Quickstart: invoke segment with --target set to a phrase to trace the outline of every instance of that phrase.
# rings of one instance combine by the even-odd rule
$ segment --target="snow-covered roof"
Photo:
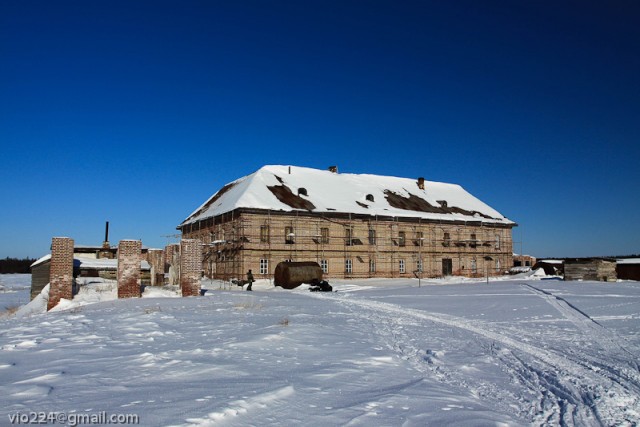
[[[343,213],[377,216],[410,217],[449,221],[473,221],[509,225],[516,224],[466,191],[459,185],[424,180],[424,189],[419,188],[417,179],[363,174],[334,173],[329,171],[295,166],[271,166],[263,167],[254,173],[227,184],[190,215],[179,227],[241,208],[281,211],[307,211],[326,214]]]
[[[75,256],[73,260],[74,267],[89,269],[104,270],[117,270],[117,259],[96,259],[80,257]],[[34,262],[31,266],[31,268],[51,260],[51,254],[47,254]],[[150,265],[146,260],[141,260],[141,270],[150,270]]]
[[[640,258],[626,258],[622,259],[618,259],[617,262],[619,264],[640,264]]]

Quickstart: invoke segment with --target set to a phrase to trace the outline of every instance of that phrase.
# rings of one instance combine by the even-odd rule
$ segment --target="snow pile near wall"
[[[51,309],[50,312],[55,312],[75,309],[84,306],[118,299],[117,286],[117,281],[99,278],[76,278],[79,288],[78,294],[74,295],[73,300],[61,299],[58,305]],[[15,315],[20,318],[37,314],[46,313],[49,296],[49,291],[50,285],[47,284],[41,293],[30,302],[19,309]],[[180,297],[181,293],[180,288],[176,286],[169,286],[157,287],[145,286],[142,296],[144,298],[163,298]]]
[[[37,314],[41,314],[47,312],[47,306],[49,298],[49,292],[50,286],[48,283],[39,294],[31,301],[27,304],[23,306],[15,313],[15,317],[20,318]]]

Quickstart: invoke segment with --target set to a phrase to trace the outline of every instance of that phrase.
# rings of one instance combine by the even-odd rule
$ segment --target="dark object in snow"
[[[318,263],[314,262],[281,262],[275,267],[274,278],[274,282],[276,286],[280,286],[286,289],[293,289],[304,283],[311,283],[315,280],[319,282],[322,280],[322,270]]]
[[[311,287],[308,289],[312,292],[332,292],[333,290],[332,286],[326,281],[323,280],[321,281],[314,280],[313,282],[312,280]]]
[[[252,291],[252,283],[254,282],[254,278],[251,269],[249,269],[247,273],[247,279],[248,285],[246,289],[248,291]]]

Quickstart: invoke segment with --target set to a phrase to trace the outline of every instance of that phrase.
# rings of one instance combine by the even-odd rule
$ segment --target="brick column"
[[[123,240],[119,242],[118,251],[118,269],[117,273],[118,293],[118,298],[129,298],[141,296],[140,283],[141,247],[141,241],[135,240]]]
[[[164,285],[164,271],[163,254],[163,250],[159,249],[148,249],[148,261],[151,267],[151,286],[160,286]]]
[[[74,240],[66,237],[54,237],[52,240],[50,270],[50,283],[49,298],[47,308],[49,310],[57,305],[62,297],[71,300],[73,297],[72,289],[73,285],[73,264]]]
[[[196,239],[182,239],[180,245],[180,284],[183,297],[190,296],[200,296],[200,282],[202,270],[202,257],[201,242]]]

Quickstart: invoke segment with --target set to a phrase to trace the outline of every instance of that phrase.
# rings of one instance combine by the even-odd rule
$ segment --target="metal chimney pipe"
[[[106,221],[105,232],[105,237],[104,242],[108,242],[109,240],[109,221]]]

